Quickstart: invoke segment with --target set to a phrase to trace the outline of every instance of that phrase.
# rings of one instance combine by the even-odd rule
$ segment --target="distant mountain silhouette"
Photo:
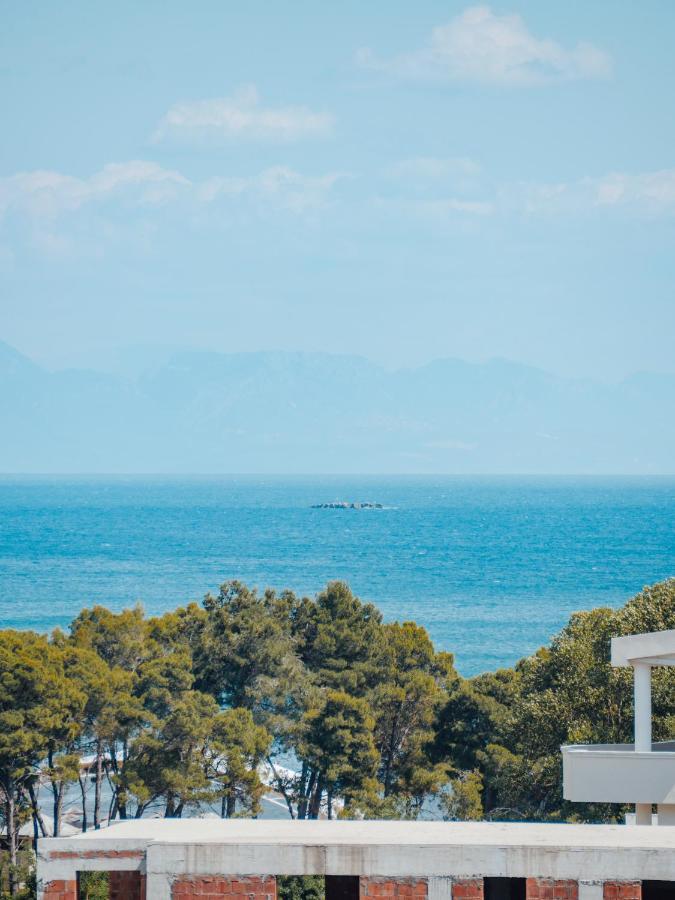
[[[474,364],[454,359],[438,360],[420,367],[391,372],[358,356],[296,353],[182,353],[131,378],[85,370],[46,371],[0,341],[0,472],[168,472],[191,473],[266,472],[309,472],[675,473],[675,376],[643,373],[615,385],[559,377],[537,369],[503,360]]]

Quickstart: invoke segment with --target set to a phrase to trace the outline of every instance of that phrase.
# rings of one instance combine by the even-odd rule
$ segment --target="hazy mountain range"
[[[675,473],[675,375],[637,374],[617,384],[565,378],[513,362],[494,360],[479,365],[450,358],[392,372],[362,358],[346,355],[291,353],[179,353],[138,373],[112,374],[86,370],[46,371],[6,344],[0,343],[0,471],[34,473],[121,472],[194,473],[273,472],[657,473]]]

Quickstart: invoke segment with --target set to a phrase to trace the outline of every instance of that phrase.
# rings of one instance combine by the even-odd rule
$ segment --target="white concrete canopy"
[[[645,663],[651,666],[664,666],[675,665],[675,630],[664,631],[611,638],[611,662],[613,666],[620,667],[632,666],[636,663]]]

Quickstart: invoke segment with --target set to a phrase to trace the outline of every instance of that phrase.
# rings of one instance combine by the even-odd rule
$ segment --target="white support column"
[[[658,818],[658,825],[661,826],[665,825],[670,826],[675,825],[675,805],[671,804],[658,804],[657,808]]]
[[[652,825],[652,803],[635,803],[635,825]]]
[[[634,720],[635,752],[652,752],[652,718],[651,695],[651,666],[646,663],[637,661],[632,663],[634,672]]]
[[[635,752],[652,752],[652,717],[651,694],[651,666],[643,662],[633,662],[634,680],[634,736]],[[635,803],[636,825],[652,825],[652,804],[640,803]]]
[[[452,900],[452,878],[443,876],[433,876],[428,878],[427,896],[428,900]]]

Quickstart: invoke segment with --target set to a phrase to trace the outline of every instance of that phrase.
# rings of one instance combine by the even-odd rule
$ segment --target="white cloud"
[[[330,191],[338,180],[346,176],[341,173],[332,173],[320,176],[311,176],[303,175],[285,166],[275,166],[267,169],[254,176],[237,178],[213,177],[204,182],[199,189],[200,198],[206,202],[211,203],[223,196],[241,196],[245,195],[298,212],[302,212],[322,205]]]
[[[400,161],[390,166],[386,173],[397,178],[423,180],[463,179],[479,175],[481,170],[480,165],[472,159],[464,157],[447,157],[443,158],[431,157],[418,157]]]
[[[88,178],[79,178],[52,171],[42,170],[20,173],[0,179],[0,214],[14,211],[36,218],[48,219],[64,213],[76,211],[91,203],[106,201],[112,197],[123,198],[126,193],[139,205],[153,206],[168,201],[178,192],[190,186],[189,180],[175,170],[165,169],[153,162],[131,161],[124,163],[109,164]]]
[[[103,255],[107,246],[119,242],[130,242],[140,248],[152,244],[154,236],[164,223],[177,222],[196,228],[215,227],[250,217],[251,212],[259,218],[274,214],[300,216],[314,212],[324,206],[342,174],[305,175],[283,166],[271,167],[251,176],[239,177],[211,177],[201,181],[192,181],[176,170],[165,169],[153,162],[133,161],[107,165],[89,177],[80,178],[53,171],[33,171],[0,178],[0,227],[13,242],[26,240],[41,253],[48,256]]]
[[[582,178],[574,182],[545,184],[520,184],[505,188],[501,193],[502,205],[508,208],[516,208],[530,214],[569,213],[596,211],[618,211],[622,210],[640,215],[670,215],[675,213],[675,168],[643,173],[611,173],[603,176]]]
[[[456,213],[464,214],[472,216],[487,216],[495,213],[495,207],[492,202],[484,200],[468,200],[457,198],[446,198],[418,204],[417,209],[425,213],[444,217]]]
[[[332,131],[334,120],[328,113],[316,112],[301,106],[267,107],[261,104],[257,89],[252,85],[242,87],[231,97],[181,102],[172,106],[160,122],[154,135],[154,141],[174,140],[196,142],[209,142],[240,138],[289,141],[307,137],[325,136]]]
[[[389,59],[380,59],[369,49],[360,50],[356,60],[363,66],[410,78],[438,78],[514,86],[525,86],[572,79],[606,77],[611,71],[611,62],[607,53],[589,43],[580,42],[569,50],[550,38],[538,38],[530,32],[522,18],[515,14],[496,15],[488,6],[472,6],[446,24],[434,28],[427,45],[421,49]]]

